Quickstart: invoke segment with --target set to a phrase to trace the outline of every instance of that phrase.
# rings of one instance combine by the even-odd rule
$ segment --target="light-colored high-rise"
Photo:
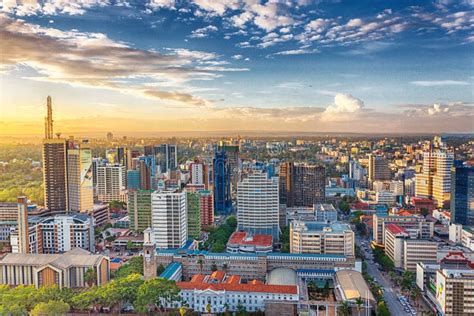
[[[187,203],[186,190],[176,190],[172,191],[156,191],[151,195],[152,207],[151,215],[152,219],[152,226],[156,247],[161,248],[179,248],[184,246],[186,242],[188,233],[187,224]]]
[[[438,207],[445,208],[449,206],[451,187],[451,169],[454,159],[454,154],[446,151],[439,150],[434,152],[430,151],[424,153],[423,158],[423,164],[421,173],[416,174],[416,182],[415,189],[416,196],[432,199],[436,202]]]
[[[251,234],[263,234],[272,235],[274,240],[278,240],[279,236],[279,198],[278,177],[268,178],[266,172],[257,171],[238,183],[237,192],[237,211],[238,229],[245,231]]]
[[[22,197],[18,197],[17,202],[18,212],[17,216],[18,228],[18,253],[29,253],[29,230],[28,219],[27,198],[23,196]]]
[[[113,200],[123,201],[126,202],[125,179],[125,167],[117,164],[113,165],[108,164],[104,166],[99,166],[97,169],[97,191],[98,199],[103,202],[109,202]]]
[[[92,170],[92,154],[91,149],[78,147],[73,149],[68,149],[67,154],[68,185],[69,210],[78,212],[93,211],[93,193]]]

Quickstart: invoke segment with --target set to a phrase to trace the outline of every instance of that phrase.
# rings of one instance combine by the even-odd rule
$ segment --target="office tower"
[[[213,161],[213,175],[214,209],[215,213],[219,215],[225,215],[229,214],[232,210],[232,204],[230,188],[230,169],[228,159],[225,151],[217,151],[216,149]]]
[[[18,253],[30,253],[29,236],[28,210],[27,199],[24,195],[23,197],[18,197],[17,202],[17,208],[18,212],[17,216],[18,232]]]
[[[146,145],[145,147],[144,145],[144,155],[146,156],[150,156],[154,155],[154,147],[150,145]]]
[[[190,184],[195,185],[203,185],[205,189],[207,189],[209,185],[209,177],[208,179],[209,172],[208,167],[205,163],[199,162],[192,162],[189,167],[190,171]]]
[[[186,191],[173,190],[175,191],[155,191],[152,195],[152,227],[154,236],[154,240],[157,248],[179,248],[185,245],[187,238],[187,222]]]
[[[200,239],[201,229],[200,196],[200,192],[187,192],[187,208],[188,234],[188,238],[195,239]]]
[[[52,100],[50,96],[47,97],[47,116],[45,119],[45,137],[43,141],[42,159],[43,163],[43,176],[45,207],[52,212],[63,212],[68,210],[67,174],[67,143],[65,139],[59,138],[59,133],[57,138],[53,138]]]
[[[214,208],[213,197],[212,193],[208,190],[202,190],[198,191],[200,195],[200,210],[201,224],[201,228],[212,226],[214,222]]]
[[[92,211],[94,204],[93,176],[92,163],[92,154],[91,149],[79,146],[75,148],[73,143],[69,143],[70,147],[67,152],[68,196],[69,200],[68,205],[70,211],[82,212],[85,211]]]
[[[140,174],[140,170],[128,170],[127,173],[127,189],[130,190],[136,190],[141,188],[141,181]]]
[[[102,159],[100,158],[92,158],[92,180],[94,191],[95,196],[96,194],[96,192],[95,192],[97,185],[97,170],[100,165],[102,165]]]
[[[385,157],[377,155],[371,154],[369,155],[368,178],[369,182],[378,181],[386,181],[391,179],[391,175],[387,159]]]
[[[350,160],[349,163],[349,178],[360,182],[365,175],[365,169],[361,166],[359,162],[355,160]]]
[[[229,165],[231,185],[233,186],[234,191],[237,186],[237,184],[240,180],[240,150],[238,145],[226,145],[221,142],[221,143],[218,147],[218,151],[224,151],[226,154],[228,161]]]
[[[263,172],[258,171],[250,175],[241,182],[238,183],[237,190],[237,213],[238,229],[245,231],[251,234],[261,234],[272,235],[274,240],[278,240],[279,236],[279,206],[278,183],[278,177],[268,179],[267,174]]]
[[[355,257],[355,235],[348,224],[343,224],[335,222],[331,223],[311,222],[295,220],[290,225],[290,253],[297,253],[331,254],[344,255],[350,257]]]
[[[140,172],[140,189],[144,190],[148,190],[156,188],[155,178],[156,172],[155,158],[152,154],[152,156],[143,156],[139,157],[138,168]]]
[[[160,173],[165,173],[171,170],[176,170],[178,165],[177,150],[177,146],[172,144],[163,144],[154,147],[154,154],[156,157],[156,161],[160,168]]]
[[[143,232],[146,228],[151,227],[151,194],[154,192],[151,190],[128,190],[128,201],[127,205],[129,218],[130,222],[130,229],[140,232]]]
[[[474,166],[460,165],[452,167],[451,200],[451,223],[473,226],[474,224]]]
[[[317,166],[301,164],[296,164],[292,162],[287,162],[280,165],[279,183],[280,191],[280,204],[285,204],[289,207],[302,206],[312,207],[315,203],[323,203],[325,200],[325,168],[322,166]]]
[[[434,152],[430,151],[423,153],[423,164],[421,173],[416,173],[416,183],[415,188],[417,197],[422,197],[434,200],[439,208],[445,208],[449,207],[451,188],[451,168],[453,164],[454,154],[446,151],[439,150]]]
[[[117,164],[113,165],[108,163],[107,165],[98,167],[98,178],[97,191],[98,199],[103,202],[109,202],[114,200],[121,201],[126,201],[125,181],[125,167]]]

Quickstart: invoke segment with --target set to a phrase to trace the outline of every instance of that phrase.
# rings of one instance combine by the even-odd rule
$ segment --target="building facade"
[[[279,240],[279,202],[278,177],[268,179],[266,172],[256,171],[238,184],[237,191],[237,216],[238,230],[245,231],[250,234],[261,234],[272,235],[274,240]]]
[[[125,167],[117,164],[113,165],[109,164],[104,166],[99,166],[97,172],[97,191],[98,199],[103,202],[109,202],[114,200],[126,202],[126,196]]]
[[[127,205],[130,222],[130,229],[137,231],[142,232],[149,227],[151,227],[151,212],[152,208],[151,197],[153,190],[128,190],[128,203]]]
[[[158,248],[179,248],[184,246],[188,237],[187,204],[186,191],[173,190],[175,191],[156,191],[151,195],[152,207],[151,213],[153,234],[154,240]]]
[[[187,204],[188,238],[193,239],[199,239],[201,234],[201,220],[200,197],[200,192],[187,192]]]
[[[354,233],[347,224],[338,223],[334,222],[329,224],[318,222],[305,222],[296,220],[291,223],[290,228],[290,253],[297,253],[331,254],[343,255],[349,257],[355,257],[355,237]]]
[[[217,215],[225,215],[229,214],[232,210],[231,188],[230,175],[231,174],[230,169],[229,161],[227,155],[225,151],[218,151],[216,150],[213,161],[213,181],[214,203],[214,210]]]
[[[451,212],[451,222],[457,224],[473,226],[474,224],[474,166],[456,166],[452,168],[452,181],[451,206],[450,204]]]
[[[391,173],[389,168],[388,161],[385,157],[377,155],[369,154],[368,175],[368,179],[370,182],[377,181],[387,181],[391,179]]]
[[[68,197],[69,199],[68,206],[70,211],[77,212],[89,212],[93,210],[94,202],[93,178],[92,161],[92,151],[88,148],[79,147],[77,148],[69,148],[67,152]],[[70,146],[74,146],[72,143]]]
[[[207,190],[200,190],[199,192],[198,190],[200,197],[200,208],[201,224],[201,228],[212,226],[214,223],[214,209],[213,196],[211,191]]]

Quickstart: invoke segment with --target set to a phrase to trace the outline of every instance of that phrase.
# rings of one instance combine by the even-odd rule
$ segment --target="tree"
[[[123,265],[115,272],[113,276],[114,278],[118,278],[125,277],[131,274],[135,274],[135,273],[143,275],[143,257],[141,256],[135,256],[137,257],[132,257],[127,263]]]
[[[390,316],[390,313],[386,305],[383,301],[380,301],[377,305],[377,315],[380,316]]]
[[[52,300],[46,303],[44,302],[41,302],[35,306],[31,312],[31,316],[59,316],[64,315],[69,312],[70,308],[69,304],[66,303],[62,301],[54,301]]]
[[[329,282],[330,281],[326,280],[322,293],[325,298],[327,298],[329,295]]]
[[[84,276],[84,282],[90,287],[97,284],[97,274],[94,270],[93,268],[88,268],[85,273]]]
[[[421,290],[417,287],[419,286],[416,286],[412,288],[410,292],[410,296],[412,299],[416,304],[418,307],[418,299],[419,299],[421,295]]]
[[[355,302],[357,306],[358,315],[360,315],[360,312],[362,308],[363,304],[364,303],[362,298],[361,297],[357,297],[359,298],[356,298]]]
[[[351,314],[351,309],[347,301],[343,301],[341,305],[338,306],[338,314],[342,316],[347,316]]]
[[[414,276],[412,272],[408,271],[405,271],[402,276],[401,287],[402,291],[408,291],[412,288],[414,280]]]
[[[131,250],[135,248],[135,247],[132,241],[130,240],[128,240],[126,245],[126,249],[129,250]]]
[[[211,266],[211,271],[213,271],[213,272],[218,270],[217,266],[214,262]]]
[[[157,268],[157,274],[158,276],[162,274],[165,270],[165,266],[164,268],[163,264],[160,264]]]
[[[239,316],[244,316],[248,315],[248,313],[243,305],[239,302],[237,306],[237,308],[236,315]]]
[[[179,293],[180,291],[175,282],[173,281],[161,278],[157,278],[155,279],[147,280],[139,287],[136,299],[134,305],[137,310],[141,312],[151,311],[159,307],[164,307],[175,302],[179,302],[180,298]]]
[[[228,269],[228,264],[226,263],[224,263],[222,267],[223,271],[227,273]]]
[[[202,274],[203,270],[203,266],[204,262],[202,258],[200,258],[197,260],[198,265],[199,265],[200,271]]]
[[[212,309],[211,304],[209,303],[207,303],[205,307],[207,313],[211,313]]]

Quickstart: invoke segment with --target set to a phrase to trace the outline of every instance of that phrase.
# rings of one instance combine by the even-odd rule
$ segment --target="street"
[[[367,262],[367,273],[374,278],[375,281],[380,285],[381,285],[384,290],[384,298],[386,303],[389,310],[392,315],[411,315],[410,313],[406,313],[403,307],[397,298],[396,293],[391,286],[390,281],[386,279],[373,263],[372,265],[369,261],[365,261]],[[356,238],[356,243],[363,253],[366,258],[370,254],[361,248],[360,238]]]

